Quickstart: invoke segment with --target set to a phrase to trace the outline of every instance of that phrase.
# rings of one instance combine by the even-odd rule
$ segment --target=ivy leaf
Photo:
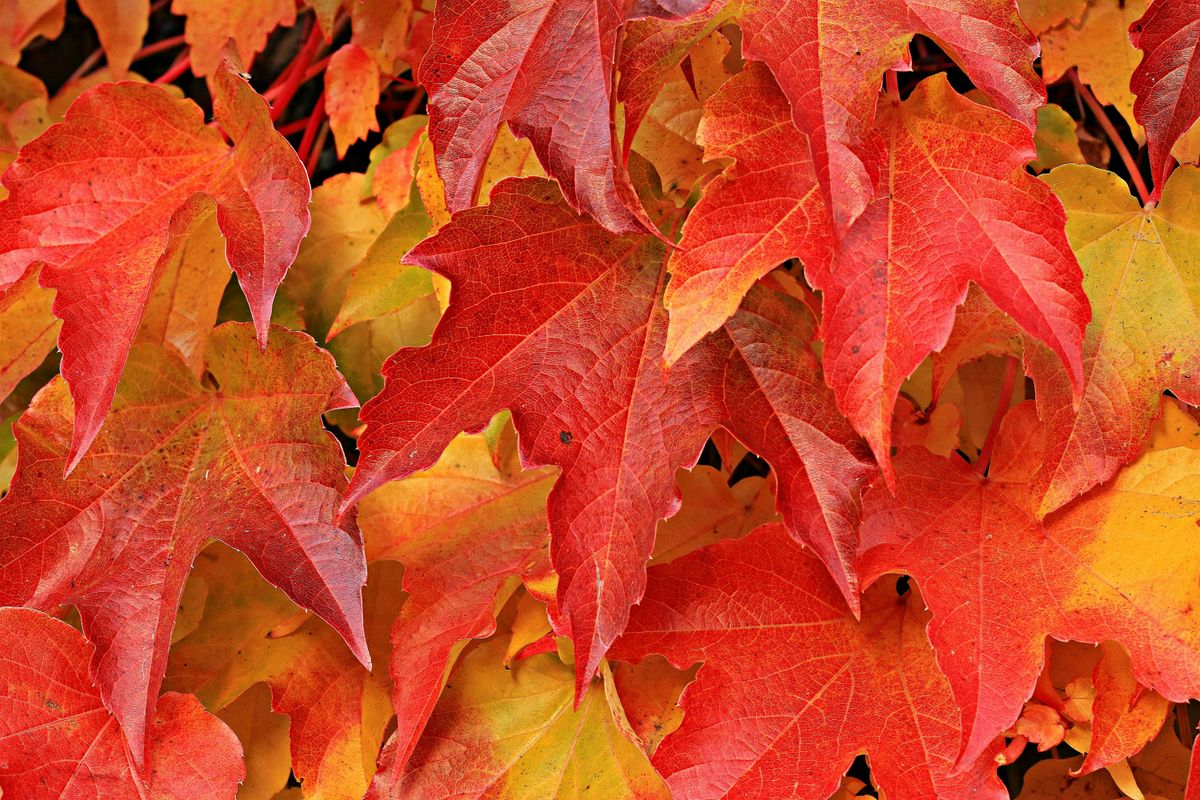
[[[134,55],[140,47],[149,27],[150,0],[80,0],[79,7],[92,23],[103,47],[107,63],[115,78],[124,78]]]
[[[843,233],[866,208],[878,185],[886,185],[880,174],[883,156],[873,130],[880,83],[887,69],[910,69],[909,42],[918,33],[934,38],[997,105],[1031,133],[1035,128],[1035,112],[1046,100],[1045,87],[1031,65],[1039,47],[1010,0],[941,0],[932,3],[913,0],[782,0],[773,4],[730,0],[739,10],[746,57],[765,62],[775,75],[790,104],[795,127],[811,138],[816,176],[838,231]]]
[[[1027,368],[1037,384],[1038,415],[1045,420],[1051,443],[1035,483],[1041,516],[1047,514],[1113,476],[1120,467],[1137,456],[1158,413],[1160,392],[1168,388],[1187,403],[1200,404],[1200,282],[1200,238],[1195,198],[1200,190],[1200,168],[1181,168],[1172,175],[1157,207],[1145,211],[1117,175],[1085,166],[1067,166],[1054,171],[1045,179],[1067,208],[1067,235],[1083,268],[1085,290],[1092,301],[1093,319],[1086,332],[1082,354],[1086,378],[1078,409],[1054,361],[1037,348],[1027,348]]]
[[[508,641],[502,636],[479,645],[466,654],[451,677],[451,684],[430,720],[428,732],[417,747],[408,766],[393,789],[386,794],[374,789],[368,799],[420,797],[429,800],[480,800],[497,797],[570,799],[592,797],[668,800],[667,789],[637,745],[626,737],[628,725],[621,710],[606,699],[606,687],[598,686],[574,709],[571,671],[554,652],[516,661],[506,670],[503,659]],[[606,673],[602,682],[612,681]]]
[[[270,687],[271,709],[290,718],[283,734],[285,762],[303,783],[305,796],[314,800],[360,800],[367,789],[392,711],[388,697],[392,685],[385,670],[367,671],[341,643],[337,632],[300,608],[261,578],[252,564],[228,548],[216,544],[200,553],[188,587],[201,583],[209,596],[198,628],[173,644],[165,685],[172,690],[192,692],[211,710],[227,715],[260,682]],[[393,564],[372,564],[362,600],[367,641],[374,661],[387,662],[388,632],[405,596],[399,590],[400,570]],[[288,731],[290,727],[291,759],[286,759]]]
[[[852,605],[857,600],[849,554],[854,546],[858,488],[872,472],[855,437],[834,410],[809,347],[814,324],[799,302],[764,287],[752,293],[742,311],[666,373],[661,365],[667,316],[661,304],[665,254],[660,241],[646,235],[614,235],[570,211],[553,185],[536,178],[499,183],[488,206],[463,212],[409,254],[408,261],[438,272],[451,281],[451,303],[428,348],[398,351],[385,365],[386,389],[364,407],[361,459],[345,504],[351,504],[382,483],[430,467],[457,432],[480,430],[499,409],[512,409],[525,465],[557,465],[563,471],[549,498],[552,564],[561,577],[557,602],[577,651],[577,688],[583,692],[641,594],[656,521],[677,511],[674,470],[694,463],[711,430],[721,424],[772,464],[779,474],[779,505],[791,531],[816,549]]]
[[[339,159],[344,158],[347,150],[351,144],[366,137],[371,131],[380,131],[375,110],[380,96],[380,79],[379,68],[370,54],[355,44],[348,43],[337,50],[331,57],[325,76],[326,105]]]
[[[109,424],[70,478],[61,477],[70,442],[71,401],[61,380],[43,390],[15,428],[20,458],[11,491],[0,504],[0,527],[10,533],[0,540],[0,605],[21,605],[48,610],[69,602],[79,608],[84,630],[97,649],[91,669],[107,706],[113,710],[128,738],[135,761],[140,763],[163,673],[179,598],[196,552],[214,536],[245,552],[264,576],[304,607],[312,608],[338,631],[361,661],[369,662],[362,626],[361,587],[366,577],[362,551],[351,523],[335,526],[332,517],[344,482],[341,450],[319,424],[322,411],[356,404],[329,358],[305,336],[276,328],[276,344],[260,353],[251,326],[231,323],[217,329],[210,340],[203,384],[173,353],[154,346],[135,347]]]
[[[12,798],[78,800],[103,797],[107,800],[187,800],[198,797],[232,800],[245,774],[238,738],[219,720],[205,711],[193,696],[170,693],[160,698],[157,714],[149,730],[145,771],[129,754],[114,716],[106,709],[87,671],[93,650],[82,634],[60,621],[31,609],[0,608],[0,761],[0,791]]]
[[[1200,117],[1200,0],[1164,0],[1154,4],[1129,28],[1132,44],[1143,52],[1142,61],[1132,75],[1130,87],[1136,96],[1134,115],[1146,130],[1151,170],[1155,187],[1155,201],[1161,196],[1172,166],[1171,151],[1178,139],[1186,133]]]
[[[506,121],[518,137],[529,139],[548,173],[557,180],[570,204],[616,232],[644,229],[632,190],[619,191],[617,162],[610,119],[616,52],[622,27],[628,19],[648,16],[678,17],[707,6],[709,0],[535,0],[515,5],[505,0],[445,0],[437,6],[432,43],[420,67],[420,78],[430,95],[430,135],[445,188],[447,204],[452,213],[475,205],[482,174],[499,125]]]
[[[546,500],[557,474],[552,467],[522,471],[513,436],[493,452],[484,436],[461,436],[450,442],[436,466],[380,487],[365,498],[358,511],[370,560],[395,560],[405,565],[403,588],[410,595],[392,629],[393,650],[390,669],[394,680],[392,700],[397,714],[397,729],[382,760],[373,791],[393,789],[427,722],[465,640],[490,636],[496,629],[494,615],[517,586],[517,579],[543,577],[549,570]]]
[[[1200,589],[1194,577],[1162,584],[1164,569],[1180,574],[1183,554],[1195,552],[1197,520],[1200,516],[1200,449],[1155,446],[1107,485],[1039,523],[1030,486],[1047,445],[1031,401],[1010,410],[1001,427],[987,479],[960,459],[938,459],[919,447],[904,451],[895,459],[896,491],[874,486],[864,501],[860,571],[864,582],[887,572],[903,571],[915,577],[934,616],[928,631],[963,715],[963,764],[970,764],[998,734],[1014,723],[1043,666],[1046,636],[1090,642],[1112,639],[1127,647],[1135,680],[1176,702],[1200,694],[1200,638],[1190,610],[1200,603]]]
[[[0,291],[8,290],[35,263],[42,262],[41,284],[57,290],[53,311],[63,322],[60,340],[63,373],[75,401],[75,428],[66,470],[74,469],[96,436],[107,413],[148,298],[172,254],[207,204],[204,194],[216,203],[218,223],[226,239],[226,255],[246,294],[258,330],[260,346],[265,346],[273,296],[308,227],[309,181],[291,146],[271,128],[266,105],[228,62],[211,79],[217,120],[236,144],[230,148],[215,129],[205,126],[198,106],[155,85],[106,82],[82,94],[71,106],[64,121],[25,147],[2,179],[11,195],[0,204]]]
[[[1064,213],[1054,194],[1024,170],[1034,153],[1029,135],[1021,125],[956,93],[941,73],[922,82],[904,103],[889,99],[881,109],[876,128],[888,147],[884,178],[889,190],[872,201],[845,239],[831,270],[809,270],[812,286],[823,291],[824,366],[840,408],[871,445],[887,476],[892,408],[901,384],[931,352],[942,349],[952,332],[956,306],[964,302],[970,282],[975,283],[1030,336],[1044,342],[1066,369],[1071,386],[1080,391],[1084,380],[1080,348],[1090,313],[1080,268],[1063,232]]]
[[[722,542],[650,571],[648,590],[611,656],[628,661],[659,653],[680,669],[702,660],[703,665],[682,699],[684,718],[680,729],[662,741],[652,760],[677,799],[728,798],[826,797],[834,793],[856,754],[866,751],[878,789],[895,800],[1007,798],[990,757],[958,775],[954,768],[958,742],[957,712],[947,682],[938,671],[924,632],[929,617],[913,594],[898,598],[893,582],[883,581],[863,594],[861,623],[849,614],[820,562],[799,546],[779,524],[768,524],[740,540]]]
[[[250,65],[256,55],[265,48],[269,34],[279,25],[291,26],[296,20],[296,0],[172,0],[171,13],[186,17],[184,34],[189,45],[192,72],[199,77],[218,73],[221,67],[223,49],[232,39],[239,63]]]

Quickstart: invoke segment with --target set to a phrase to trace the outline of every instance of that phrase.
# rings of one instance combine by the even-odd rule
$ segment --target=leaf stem
[[[190,70],[191,66],[190,61],[190,52],[185,50],[171,67],[159,77],[152,82],[155,84],[169,84]]]
[[[1102,106],[1088,87],[1079,79],[1077,70],[1073,68],[1070,72],[1071,79],[1079,96],[1083,99],[1113,145],[1129,173],[1143,206],[1151,202],[1152,196],[1131,153]]]
[[[308,118],[300,144],[297,150],[298,158],[307,165],[316,137],[317,131],[324,118],[325,98],[323,91],[318,99],[312,112]]]
[[[307,37],[290,69],[287,79],[280,89],[277,100],[273,104],[270,115],[272,122],[277,121],[283,114],[299,87],[303,83],[305,74],[323,40],[319,26],[314,21],[310,21]]]
[[[898,101],[901,99],[897,73],[895,70],[887,70],[885,73],[885,80],[886,90],[888,94]]]
[[[979,474],[986,475],[989,467],[995,440],[1003,418],[1011,403],[1017,373],[1018,359],[1014,356],[1009,356],[1007,362],[998,405],[975,467]]]
[[[1013,763],[1019,758],[1028,743],[1028,739],[1024,736],[1015,736],[1009,743],[1004,750],[995,757],[996,763],[1001,766]]]

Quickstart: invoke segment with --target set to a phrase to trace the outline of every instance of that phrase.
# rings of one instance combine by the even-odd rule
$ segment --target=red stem
[[[976,464],[976,469],[981,475],[986,473],[989,467],[996,436],[1000,427],[1002,420],[1011,403],[1017,371],[1018,361],[1015,356],[1008,356],[999,403]]]
[[[324,39],[318,26],[314,21],[310,21],[308,36],[291,67],[288,78],[279,91],[279,95],[271,110],[271,121],[276,121],[281,117],[304,79],[304,75]]]
[[[314,173],[325,147],[330,131],[328,120],[322,123],[314,145],[305,165],[307,171],[311,177]]]
[[[275,130],[283,136],[289,136],[301,132],[306,129],[308,122],[308,118],[302,118],[280,126]]]
[[[1028,743],[1028,739],[1023,736],[1017,736],[1012,739],[1003,751],[995,757],[996,763],[1002,766],[1008,764],[1014,763],[1020,756]]]
[[[140,60],[172,48],[183,45],[187,42],[183,34],[167,38],[147,45],[136,52],[132,58],[133,63]]]
[[[405,117],[412,116],[425,95],[425,90],[422,88],[418,88],[413,94],[405,108],[402,116]]]
[[[1103,129],[1128,171],[1143,205],[1149,204],[1152,196],[1131,153],[1102,106],[1091,91],[1078,77],[1077,70],[1072,69],[1069,74],[1077,92],[1087,105]]]
[[[191,68],[189,51],[185,51],[167,71],[153,82],[156,84],[167,84],[172,82],[188,71]]]
[[[297,150],[298,156],[302,162],[307,163],[315,141],[317,130],[324,118],[325,96],[323,92],[318,99],[312,112],[308,117],[301,142]]]
[[[328,66],[332,56],[327,56],[318,60],[308,67],[304,75],[300,81],[301,85],[311,79],[322,73]],[[278,82],[263,92],[263,97],[272,102],[279,96],[285,86],[282,82]],[[286,74],[288,79],[290,79],[290,72]]]

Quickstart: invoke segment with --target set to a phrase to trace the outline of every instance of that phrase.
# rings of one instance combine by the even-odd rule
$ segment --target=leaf
[[[213,535],[243,551],[267,579],[330,622],[362,660],[369,661],[362,630],[360,588],[365,578],[362,552],[351,522],[335,527],[331,516],[344,483],[341,450],[319,425],[322,411],[355,403],[330,361],[304,336],[277,328],[275,345],[260,353],[251,326],[233,323],[217,329],[210,340],[203,385],[180,360],[159,347],[135,346],[110,420],[94,447],[68,479],[61,478],[70,443],[71,404],[63,381],[57,380],[39,394],[16,428],[20,460],[11,491],[0,504],[0,528],[12,533],[0,539],[0,605],[23,605],[49,611],[67,602],[78,607],[86,634],[98,648],[91,667],[106,704],[119,719],[139,764],[162,677],[179,597],[196,553]]]
[[[874,200],[846,237],[839,257],[829,271],[808,269],[812,286],[823,291],[824,366],[841,410],[869,442],[886,475],[892,474],[888,463],[892,406],[902,383],[930,353],[946,345],[954,320],[955,307],[963,302],[972,281],[1031,336],[1044,342],[1066,368],[1072,387],[1083,386],[1080,346],[1090,314],[1078,264],[1062,231],[1063,213],[1055,196],[1023,169],[1032,156],[1028,134],[1020,125],[955,93],[943,74],[924,80],[902,104],[892,98],[881,108],[877,124],[889,155],[883,178],[890,191]],[[963,151],[971,153],[968,169],[963,161]]]
[[[722,798],[827,797],[835,792],[856,754],[866,751],[876,786],[892,800],[1007,797],[988,758],[960,775],[953,775],[958,742],[956,711],[947,683],[937,670],[923,631],[928,619],[916,597],[898,597],[892,581],[882,581],[862,595],[862,622],[851,617],[822,564],[787,535],[782,526],[772,523],[739,540],[722,542],[651,570],[646,596],[630,617],[629,627],[612,651],[613,658],[635,660],[652,653],[663,654],[676,668],[704,662],[683,698],[684,724],[661,743],[652,760],[677,799]]]
[[[709,5],[707,0],[623,0],[613,3],[590,0],[528,0],[517,5],[504,0],[444,0],[437,6],[432,43],[420,67],[420,81],[428,88],[430,100],[430,135],[451,212],[474,206],[485,163],[500,124],[507,122],[517,137],[529,139],[547,171],[557,181],[571,206],[592,216],[606,228],[618,232],[644,229],[631,191],[621,191],[610,119],[616,53],[622,25],[631,17],[680,17]]]
[[[1106,773],[1094,773],[1074,779],[1071,774],[1082,762],[1081,758],[1047,760],[1034,765],[1026,774],[1020,800],[1122,800],[1126,797]],[[1140,789],[1146,793],[1147,800],[1182,797],[1187,779],[1188,750],[1176,739],[1169,726],[1137,756],[1131,759],[1134,776]]]
[[[638,746],[624,737],[621,724],[615,720],[602,687],[597,687],[574,709],[572,671],[552,652],[516,662],[508,670],[502,665],[506,642],[502,636],[474,647],[460,662],[403,777],[387,794],[373,790],[369,799],[422,797],[426,800],[492,798],[531,800],[593,797],[668,800],[666,788]]]
[[[1159,394],[1168,388],[1187,403],[1200,404],[1200,344],[1194,334],[1200,324],[1200,245],[1194,199],[1200,191],[1200,170],[1185,167],[1173,175],[1157,207],[1144,211],[1118,176],[1087,167],[1068,166],[1055,171],[1046,180],[1068,209],[1067,234],[1084,270],[1085,290],[1092,302],[1093,318],[1084,339],[1083,360],[1086,377],[1078,410],[1054,363],[1038,351],[1027,348],[1027,369],[1036,381],[1039,416],[1046,421],[1051,444],[1035,484],[1039,515],[1047,514],[1115,474],[1118,468],[1138,455],[1159,407]]]
[[[218,132],[205,126],[198,107],[158,86],[129,83],[102,84],[82,94],[72,105],[64,122],[27,146],[3,177],[11,195],[0,204],[0,291],[8,290],[35,262],[42,261],[41,284],[56,291],[55,314],[61,319],[62,375],[71,387],[77,413],[67,470],[74,469],[101,428],[150,295],[172,253],[207,203],[196,195],[206,195],[216,203],[218,223],[226,240],[226,254],[250,303],[261,345],[265,347],[272,298],[308,227],[309,182],[292,148],[271,128],[265,103],[227,63],[211,77],[217,117],[236,145],[226,146]]]
[[[467,639],[487,637],[496,631],[495,616],[522,577],[536,578],[548,572],[546,500],[557,473],[552,469],[522,470],[513,439],[493,454],[484,436],[461,436],[453,440],[433,468],[379,488],[364,499],[359,511],[370,558],[398,561],[405,566],[403,587],[410,595],[392,629],[393,652],[390,670],[394,679],[392,700],[397,716],[397,729],[382,760],[374,791],[392,790],[428,721],[450,671]]]
[[[1151,6],[1130,28],[1130,39],[1135,47],[1143,52],[1142,60],[1133,74],[1129,87],[1137,97],[1133,114],[1146,130],[1151,172],[1154,181],[1156,201],[1162,194],[1171,168],[1170,153],[1177,140],[1186,133],[1200,117],[1200,0],[1162,0]]]
[[[1105,642],[1100,645],[1102,655],[1091,676],[1093,700],[1089,708],[1085,726],[1077,724],[1076,729],[1082,736],[1068,736],[1068,743],[1087,755],[1076,774],[1087,774],[1116,763],[1136,754],[1159,733],[1169,711],[1169,704],[1161,695],[1138,685],[1132,671],[1129,654],[1116,642]]]
[[[1042,60],[1045,80],[1049,83],[1057,82],[1073,67],[1077,68],[1080,80],[1089,85],[1099,102],[1114,106],[1130,126],[1135,138],[1140,141],[1145,137],[1134,113],[1134,96],[1130,89],[1130,80],[1139,61],[1139,54],[1129,42],[1129,28],[1144,12],[1148,4],[1143,0],[1089,0],[1080,20],[1068,21],[1040,34],[1043,51]]]
[[[679,247],[671,256],[665,302],[671,316],[665,357],[671,364],[736,311],[744,295],[755,282],[790,257],[799,257],[807,264],[829,259],[832,249],[832,224],[820,193],[807,138],[797,133],[791,123],[788,102],[765,67],[751,63],[744,71],[730,80],[706,103],[697,138],[705,147],[705,160],[733,159],[735,163],[705,188],[702,197],[685,222]]]
[[[881,79],[888,69],[909,70],[908,44],[914,34],[920,33],[936,40],[1002,111],[1033,132],[1036,109],[1045,103],[1045,86],[1032,68],[1037,41],[1020,20],[1014,3],[1007,0],[942,0],[932,3],[903,0],[834,0],[784,0],[774,3],[739,2],[744,56],[767,63],[788,100],[796,129],[810,137],[817,182],[840,234],[865,210],[877,187],[888,184],[881,176],[883,154],[872,130]]]
[[[64,0],[0,0],[0,63],[15,65],[20,58],[22,50],[31,42],[40,36],[50,39],[56,39],[62,31],[65,17],[66,4]]]
[[[174,693],[162,696],[147,741],[146,769],[144,774],[130,758],[117,721],[104,706],[87,672],[93,650],[81,634],[64,623],[30,609],[0,608],[0,761],[0,792],[24,800],[145,800],[187,800],[198,797],[231,800],[244,774],[240,745],[232,732],[192,697]]]
[[[1129,649],[1134,679],[1175,701],[1200,693],[1200,635],[1189,616],[1200,592],[1195,580],[1181,579],[1164,586],[1161,577],[1167,569],[1176,576],[1197,546],[1196,526],[1200,513],[1200,450],[1154,447],[1109,484],[1039,523],[1031,481],[1047,447],[1031,403],[1024,403],[1004,417],[986,480],[963,461],[940,459],[917,447],[896,456],[896,495],[877,485],[865,496],[859,567],[863,582],[894,570],[913,575],[934,615],[928,632],[963,716],[963,763],[971,763],[999,733],[1013,724],[1041,671],[1046,637],[1091,642],[1113,639]]]
[[[742,537],[760,525],[777,519],[776,504],[772,483],[768,479],[755,476],[740,480],[731,485],[727,473],[703,465],[689,470],[681,470],[675,475],[682,503],[679,512],[658,524],[655,536],[655,545],[652,558],[657,563],[666,563],[688,553],[721,540]]]
[[[250,67],[255,56],[265,48],[269,34],[278,26],[292,26],[296,18],[296,4],[294,0],[172,0],[171,13],[187,17],[184,34],[190,47],[190,61],[193,74],[200,77],[220,73],[223,50],[230,39],[235,42],[234,48],[240,63]]]
[[[245,753],[246,779],[238,789],[237,800],[270,800],[287,785],[291,769],[289,746],[289,725],[287,717],[271,712],[269,689],[263,684],[255,684],[233,703],[223,709],[219,716],[236,734]]]
[[[53,348],[60,328],[60,322],[53,316],[51,308],[55,293],[38,285],[40,270],[36,267],[0,295],[0,328],[5,333],[0,342],[0,398],[7,397],[24,377],[34,371]]]
[[[353,43],[348,43],[340,48],[332,55],[325,73],[325,91],[326,105],[339,159],[344,158],[348,147],[353,143],[364,138],[372,131],[380,131],[375,111],[380,96],[380,82],[379,69],[370,54]]]
[[[1048,104],[1038,110],[1038,127],[1035,137],[1037,157],[1031,166],[1035,172],[1042,172],[1067,163],[1084,164],[1086,160],[1081,151],[1074,121],[1061,106]]]
[[[369,673],[340,642],[338,633],[300,608],[260,578],[251,564],[227,548],[215,546],[201,552],[190,585],[199,581],[208,586],[209,599],[199,628],[173,646],[166,684],[173,689],[194,692],[208,708],[225,713],[260,681],[270,686],[273,711],[290,717],[291,769],[303,782],[304,796],[312,800],[360,800],[368,786],[392,710],[388,697],[392,683],[383,667]],[[388,631],[404,597],[399,588],[400,571],[391,564],[372,564],[363,597],[366,633],[373,661],[382,664],[388,659]]]
[[[146,306],[134,342],[167,345],[180,354],[195,375],[202,372],[208,338],[217,319],[219,306],[229,274],[224,258],[225,244],[217,223],[216,215],[210,212],[198,218],[190,234],[177,248],[166,265]]]
[[[149,27],[150,0],[79,0],[79,7],[95,27],[106,57],[107,63],[115,78],[124,78],[134,55],[139,49]]]
[[[1088,4],[1088,0],[1019,0],[1019,8],[1022,18],[1035,34],[1040,35],[1066,21],[1079,22]]]
[[[711,430],[721,424],[770,462],[779,476],[780,507],[793,533],[818,550],[852,604],[855,596],[849,565],[858,488],[871,472],[858,442],[833,410],[809,346],[813,323],[798,302],[764,288],[752,294],[744,310],[665,374],[661,362],[666,321],[660,298],[665,261],[662,243],[650,236],[616,236],[570,211],[548,181],[525,179],[499,183],[488,206],[463,212],[409,254],[408,262],[431,269],[451,280],[452,300],[428,348],[398,351],[385,365],[386,387],[361,411],[368,428],[359,441],[361,458],[346,501],[348,506],[382,483],[430,467],[457,432],[479,430],[502,408],[510,409],[520,437],[523,465],[558,465],[562,471],[549,500],[552,564],[561,577],[557,598],[565,629],[577,646],[578,691],[585,689],[644,587],[644,563],[652,552],[654,523],[678,510],[674,470],[694,463]]]

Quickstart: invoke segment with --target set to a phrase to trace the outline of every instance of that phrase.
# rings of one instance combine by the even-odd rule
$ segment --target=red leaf
[[[892,800],[1007,798],[988,757],[960,775],[953,774],[958,744],[957,713],[948,684],[938,671],[924,633],[928,615],[914,596],[898,597],[891,581],[882,582],[864,593],[861,623],[847,613],[823,566],[773,523],[740,540],[722,542],[650,571],[647,593],[612,652],[613,657],[632,661],[660,653],[681,669],[702,660],[696,679],[683,693],[683,725],[661,743],[652,760],[677,799],[730,798],[829,797],[858,753],[866,751],[876,785]]]
[[[941,459],[920,448],[907,449],[895,458],[896,494],[874,486],[864,501],[860,574],[864,582],[887,572],[904,571],[915,577],[934,616],[928,632],[963,715],[963,763],[969,763],[1016,720],[1042,669],[1046,636],[1094,643],[1113,638],[1128,648],[1135,680],[1176,702],[1200,694],[1200,639],[1191,610],[1200,599],[1194,559],[1180,574],[1180,553],[1194,551],[1200,506],[1196,493],[1200,451],[1166,445],[1145,455],[1109,484],[1039,523],[1031,484],[1046,447],[1032,401],[1014,408],[1004,419],[986,480],[961,459]],[[1167,588],[1160,577],[1168,571],[1176,577]]]
[[[430,92],[430,135],[451,212],[475,205],[480,179],[499,124],[506,122],[519,137],[529,139],[548,173],[556,179],[572,207],[586,212],[612,231],[636,231],[644,228],[632,189],[620,194],[611,117],[614,63],[622,25],[630,18],[682,16],[706,6],[709,0],[522,0],[446,0],[437,6],[431,46],[421,64],[420,79]]]
[[[903,104],[892,99],[882,107],[877,127],[888,149],[882,177],[889,189],[873,200],[846,237],[832,269],[808,271],[813,287],[823,291],[824,366],[842,411],[868,440],[887,475],[892,409],[901,384],[931,352],[944,348],[952,330],[956,306],[964,302],[970,281],[978,285],[1030,335],[1046,343],[1066,368],[1071,384],[1079,391],[1083,381],[1081,346],[1091,309],[1082,287],[1082,272],[1064,234],[1065,212],[1051,190],[1023,169],[1033,155],[1032,139],[1021,125],[956,93],[942,73],[923,81]]]
[[[1018,16],[1016,4],[1007,0],[783,0],[756,4],[741,18],[745,55],[770,65],[789,101],[796,128],[811,136],[818,178],[839,230],[844,231],[865,208],[880,181],[881,157],[872,129],[880,84],[885,70],[909,70],[908,42],[916,32],[933,38],[955,58],[976,86],[1032,133],[1036,126],[1036,111],[1046,100],[1045,87],[1031,65],[1039,49],[1037,41]]]
[[[58,290],[53,311],[64,322],[59,341],[63,356],[61,371],[75,398],[75,430],[66,467],[69,472],[83,456],[107,414],[138,325],[158,277],[202,207],[201,194],[216,202],[219,226],[226,239],[227,258],[244,289],[264,347],[274,294],[308,229],[309,180],[289,144],[272,129],[265,103],[228,63],[211,78],[216,117],[236,145],[228,147],[215,129],[205,126],[198,106],[157,86],[133,83],[102,84],[78,97],[64,121],[25,147],[2,179],[11,194],[0,206],[0,292],[14,284],[32,265],[43,261],[42,285]]]
[[[349,146],[355,142],[366,137],[370,131],[379,132],[376,111],[380,93],[379,68],[372,56],[360,47],[352,43],[348,43],[337,50],[331,57],[325,76],[326,105],[339,159],[344,157]]]
[[[1133,46],[1143,51],[1143,59],[1130,79],[1130,89],[1137,96],[1134,107],[1135,116],[1145,129],[1154,186],[1154,201],[1160,197],[1173,164],[1172,149],[1179,138],[1190,129],[1200,116],[1200,0],[1157,0],[1129,30]]]
[[[656,521],[676,511],[675,469],[694,463],[709,432],[721,424],[770,462],[779,475],[780,506],[791,531],[815,548],[852,604],[857,598],[849,554],[854,546],[858,488],[871,472],[852,433],[834,410],[809,346],[813,323],[798,301],[762,288],[751,293],[743,310],[665,373],[662,364],[666,319],[661,300],[664,248],[653,236],[613,235],[568,209],[551,183],[527,178],[499,183],[489,206],[462,213],[409,254],[408,261],[446,275],[453,287],[450,307],[428,348],[400,351],[385,364],[386,388],[362,410],[367,429],[360,440],[361,460],[346,501],[351,503],[379,484],[430,466],[457,432],[480,430],[499,409],[512,409],[524,465],[559,465],[563,471],[549,498],[552,564],[561,576],[557,600],[578,654],[577,688],[583,690],[641,594]]]
[[[200,383],[183,362],[160,347],[135,347],[110,420],[92,450],[68,479],[61,478],[70,443],[71,402],[61,380],[43,390],[16,426],[19,460],[11,491],[0,508],[0,597],[0,605],[23,605],[49,611],[66,602],[78,607],[86,634],[97,647],[92,669],[106,703],[122,724],[136,761],[140,759],[163,674],[179,597],[197,551],[213,536],[243,551],[267,579],[300,605],[314,610],[343,636],[363,663],[369,663],[362,625],[361,589],[367,571],[354,527],[336,528],[331,519],[345,481],[341,450],[319,424],[322,411],[356,404],[329,357],[306,336],[276,328],[274,346],[260,353],[249,325],[230,323],[214,331],[206,358],[209,389]]]
[[[0,727],[0,792],[22,800],[194,800],[198,798],[232,800],[245,774],[240,743],[222,721],[207,713],[194,696],[171,693],[162,696],[147,742],[146,771],[135,768],[115,719],[103,705],[86,669],[93,650],[81,634],[64,623],[31,609],[0,608]]]

